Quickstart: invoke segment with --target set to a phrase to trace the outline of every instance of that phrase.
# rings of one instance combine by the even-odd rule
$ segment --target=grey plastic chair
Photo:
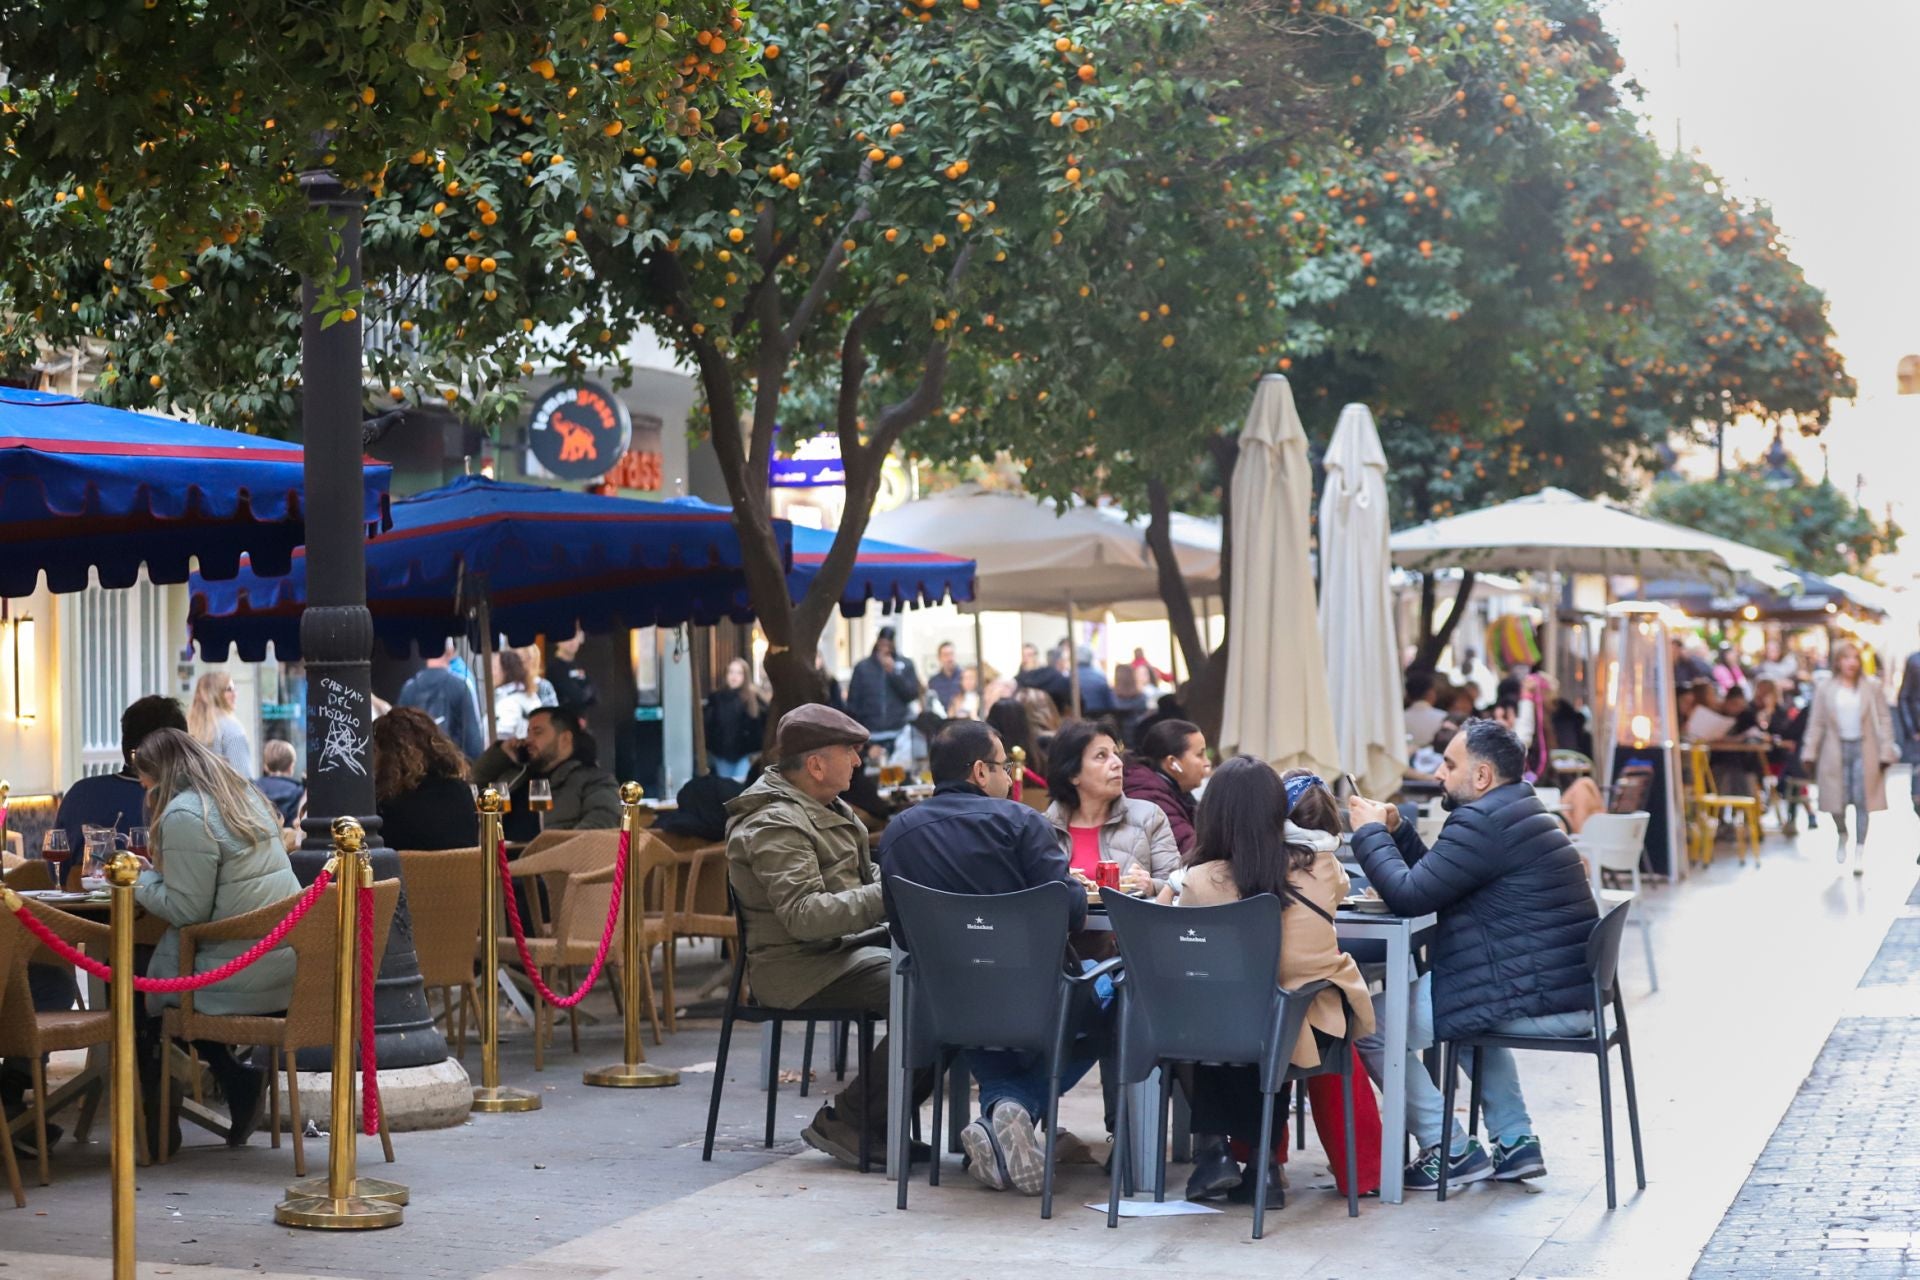
[[[1095,980],[1118,969],[1117,958],[1080,974],[1065,970],[1072,893],[1059,882],[1005,895],[955,895],[901,879],[892,881],[894,911],[907,949],[897,968],[904,986],[903,1071],[893,1084],[894,1122],[904,1132],[912,1114],[912,1075],[917,1068],[946,1067],[956,1053],[968,1049],[998,1049],[1043,1055],[1049,1076],[1041,1217],[1051,1218],[1060,1081],[1072,1031],[1092,998]],[[932,1137],[940,1136],[943,1089],[933,1091]],[[906,1209],[910,1177],[898,1179],[897,1208]],[[941,1160],[930,1161],[929,1185],[939,1186]]]
[[[1597,1060],[1608,1209],[1617,1207],[1609,1050],[1616,1044],[1620,1050],[1637,1184],[1640,1191],[1646,1188],[1643,1152],[1627,1022],[1616,980],[1619,951],[1631,904],[1622,902],[1599,919],[1588,939],[1585,958],[1590,974],[1594,1033],[1583,1037],[1518,1036],[1489,1033],[1449,1041],[1445,1046],[1443,1116],[1452,1117],[1460,1049],[1494,1047],[1517,1050],[1589,1054]],[[1475,1077],[1470,1088],[1468,1133],[1476,1131],[1480,1107],[1480,1081]],[[1437,1199],[1445,1201],[1448,1189],[1448,1162],[1442,1159]],[[1613,1030],[1606,1029],[1609,1003],[1613,1016]]]
[[[1205,908],[1179,908],[1113,894],[1106,902],[1125,968],[1119,982],[1118,1075],[1123,1086],[1144,1081],[1152,1071],[1172,1062],[1256,1066],[1263,1098],[1254,1195],[1253,1239],[1263,1238],[1275,1099],[1285,1085],[1323,1074],[1341,1075],[1349,1215],[1358,1216],[1357,1163],[1353,1126],[1352,1035],[1328,1051],[1317,1068],[1294,1068],[1289,1061],[1313,999],[1322,991],[1339,989],[1323,979],[1290,991],[1276,985],[1284,913],[1279,898],[1266,893],[1240,902]],[[1162,1090],[1154,1186],[1156,1201],[1164,1201],[1169,1090]],[[1122,1153],[1112,1161],[1107,1225],[1116,1227],[1126,1161]],[[1115,1133],[1115,1153],[1129,1151],[1129,1125],[1146,1118],[1131,1116],[1124,1088]]]

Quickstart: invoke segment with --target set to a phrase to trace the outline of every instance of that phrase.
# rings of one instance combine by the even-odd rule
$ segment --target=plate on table
[[[1375,896],[1354,895],[1344,899],[1341,904],[1341,909],[1358,911],[1376,914],[1390,914],[1391,910],[1384,900]]]

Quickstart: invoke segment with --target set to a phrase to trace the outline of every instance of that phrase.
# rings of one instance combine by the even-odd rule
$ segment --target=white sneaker
[[[1848,841],[1845,834],[1841,834],[1837,837],[1836,852],[1836,862],[1843,865],[1847,860],[1848,854]]]
[[[1045,1152],[1038,1138],[1036,1123],[1021,1105],[1009,1099],[1002,1099],[996,1103],[988,1120],[992,1137],[1002,1157],[1008,1180],[1015,1189],[1025,1195],[1039,1195],[1043,1188]]]
[[[1008,1185],[1005,1165],[990,1128],[983,1119],[976,1118],[962,1129],[961,1142],[968,1159],[967,1171],[975,1180],[996,1191],[1004,1191]]]

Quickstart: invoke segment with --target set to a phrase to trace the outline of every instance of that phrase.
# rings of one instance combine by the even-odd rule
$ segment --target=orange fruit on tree
[[[1097,78],[1097,70],[1093,64],[1087,63],[1080,66],[1077,71],[1078,78],[1083,82],[1090,82]]]

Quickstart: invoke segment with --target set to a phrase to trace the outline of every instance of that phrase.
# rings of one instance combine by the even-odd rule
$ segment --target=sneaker
[[[1241,1186],[1243,1177],[1239,1164],[1232,1159],[1225,1139],[1217,1139],[1195,1152],[1193,1171],[1188,1180],[1185,1191],[1185,1200],[1200,1201],[1224,1196]]]
[[[1848,854],[1848,843],[1846,835],[1842,834],[1837,837],[1836,852],[1836,863],[1844,864],[1847,860]]]
[[[1509,1181],[1522,1181],[1543,1176],[1546,1172],[1540,1141],[1534,1135],[1523,1135],[1510,1145],[1495,1141],[1492,1154],[1494,1180]]]
[[[1449,1163],[1449,1188],[1460,1186],[1490,1178],[1494,1166],[1476,1137],[1468,1137],[1466,1150],[1462,1154],[1452,1157]],[[1439,1184],[1440,1164],[1440,1149],[1436,1146],[1425,1149],[1406,1169],[1403,1184],[1406,1190],[1436,1190]]]
[[[962,1146],[967,1158],[967,1170],[974,1179],[992,1190],[1003,1191],[1009,1186],[1004,1159],[994,1138],[992,1130],[982,1119],[976,1118],[963,1128],[960,1136]]]
[[[1001,1155],[1009,1182],[1020,1193],[1031,1196],[1041,1194],[1044,1179],[1045,1153],[1038,1135],[1036,1124],[1025,1108],[1013,1100],[1003,1098],[994,1104],[989,1120],[992,1138]]]

